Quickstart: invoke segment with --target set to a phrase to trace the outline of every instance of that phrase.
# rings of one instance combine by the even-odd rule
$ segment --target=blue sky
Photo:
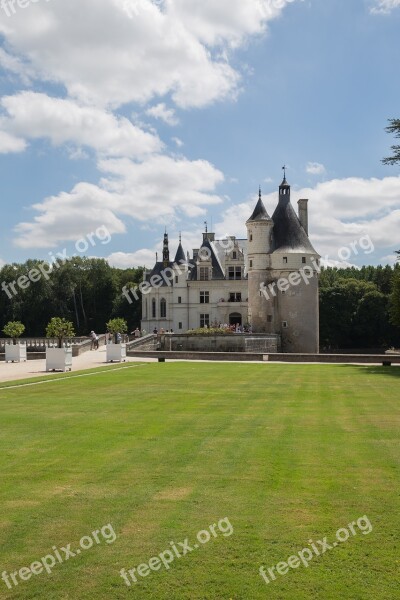
[[[0,5],[1,63],[0,94],[0,159],[2,220],[0,243],[0,264],[32,258],[48,259],[49,252],[77,253],[76,242],[105,226],[112,236],[107,244],[96,238],[86,254],[104,257],[117,266],[152,265],[166,226],[174,252],[180,230],[186,251],[198,246],[206,219],[218,235],[246,236],[245,221],[253,209],[260,183],[268,210],[272,214],[285,163],[294,201],[307,196],[310,201],[310,237],[321,256],[340,261],[340,251],[368,235],[375,251],[353,253],[349,261],[355,264],[393,263],[395,250],[400,248],[400,168],[381,164],[395,140],[383,130],[389,117],[399,117],[400,80],[398,76],[400,13],[400,0],[354,0],[347,4],[326,0],[71,0],[67,3],[59,0],[4,0]]]

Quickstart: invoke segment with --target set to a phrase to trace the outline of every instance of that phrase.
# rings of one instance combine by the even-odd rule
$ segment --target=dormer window
[[[288,263],[288,258],[287,257],[283,257],[283,263],[286,264]]]
[[[209,267],[200,267],[199,270],[199,277],[200,281],[208,281],[209,279]]]
[[[232,259],[235,260],[237,259],[237,253],[235,250],[232,254]]]
[[[229,267],[228,270],[228,279],[231,280],[240,280],[242,277],[242,271],[241,267]]]

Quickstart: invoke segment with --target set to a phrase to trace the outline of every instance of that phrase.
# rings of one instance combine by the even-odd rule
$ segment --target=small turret
[[[168,267],[170,262],[169,247],[168,235],[167,231],[165,231],[163,245],[163,265],[164,267]]]
[[[181,233],[179,236],[179,245],[176,253],[174,262],[177,264],[181,264],[185,262],[185,254],[182,246],[181,239]]]

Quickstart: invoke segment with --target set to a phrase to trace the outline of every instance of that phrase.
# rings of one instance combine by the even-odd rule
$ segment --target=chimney
[[[300,222],[308,236],[308,199],[300,199],[298,202],[298,210]]]

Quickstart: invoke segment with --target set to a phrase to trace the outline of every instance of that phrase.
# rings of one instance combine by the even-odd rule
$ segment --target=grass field
[[[193,363],[140,363],[83,377],[73,375],[61,380],[13,389],[0,389],[0,573],[23,572],[11,589],[0,579],[0,598],[59,600],[106,599],[206,600],[309,599],[400,599],[399,577],[400,483],[399,473],[400,368],[305,365]],[[366,515],[373,531],[355,529],[348,540],[294,568],[266,583],[258,571],[262,564],[267,570],[301,551],[326,536],[331,546],[337,531]],[[128,587],[120,575],[121,568],[134,569],[171,548],[171,540],[179,550],[186,537],[192,548],[196,542],[199,547],[172,562],[167,570],[159,560],[152,563],[157,570],[140,568],[146,575]],[[44,571],[28,575],[24,568],[57,551],[70,544],[75,552],[84,536],[92,536],[93,547],[55,565],[50,575]],[[199,543],[197,533],[216,524],[208,542]]]

